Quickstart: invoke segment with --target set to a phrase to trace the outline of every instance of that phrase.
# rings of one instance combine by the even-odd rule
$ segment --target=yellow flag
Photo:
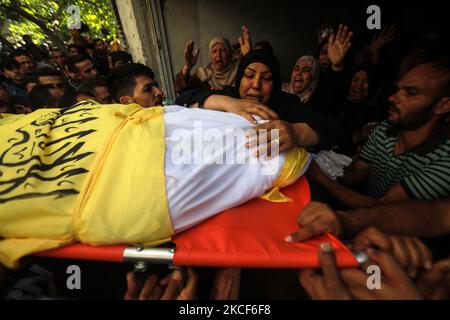
[[[110,105],[104,106],[91,103],[81,103],[70,109],[42,109],[23,116],[9,116],[0,118],[0,238],[0,262],[10,267],[15,266],[18,258],[31,253],[64,245],[76,241],[94,244],[132,243],[155,244],[169,240],[173,232],[170,220],[165,191],[164,166],[164,112],[162,108],[144,109],[137,105]],[[153,197],[148,197],[150,189]]]

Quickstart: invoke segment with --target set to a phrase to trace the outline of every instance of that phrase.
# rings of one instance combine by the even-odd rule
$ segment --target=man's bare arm
[[[450,199],[429,201],[417,200],[382,204],[371,208],[365,208],[361,209],[340,211],[336,212],[326,204],[315,202],[309,203],[303,210],[298,219],[298,223],[301,229],[286,237],[286,241],[293,242],[302,241],[330,232],[342,238],[352,238],[363,230],[369,227],[374,227],[384,232],[394,234],[413,236],[424,238],[442,236],[450,233]]]
[[[308,179],[316,182],[320,186],[324,189],[334,198],[342,203],[348,207],[353,208],[361,208],[374,206],[380,203],[381,200],[370,197],[355,191],[331,179],[323,173],[317,164],[313,161],[307,173]],[[353,170],[355,173],[352,179],[356,179],[358,167],[358,164]],[[363,173],[359,175],[365,175],[364,171]],[[360,176],[358,180],[362,177]]]
[[[338,181],[343,185],[350,187],[358,186],[359,185],[366,180],[369,174],[370,170],[370,164],[358,159],[353,162],[351,166],[344,171],[344,176]]]
[[[359,209],[339,212],[337,214],[343,225],[343,236],[350,237],[370,226],[377,228],[387,233],[398,234],[427,238],[441,236],[450,233],[450,199],[437,201],[406,201],[402,202],[388,203],[370,208]]]

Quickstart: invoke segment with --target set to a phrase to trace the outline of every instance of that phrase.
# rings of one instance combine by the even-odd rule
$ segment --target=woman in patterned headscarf
[[[232,61],[232,54],[231,45],[228,39],[221,37],[216,37],[211,40],[209,45],[210,57],[211,62],[205,67],[201,67],[198,69],[196,74],[202,82],[207,82],[210,88],[222,88],[228,85],[232,85],[235,81],[238,64],[239,61]]]
[[[285,92],[297,95],[303,103],[307,103],[316,89],[319,79],[320,70],[318,61],[312,56],[301,56],[297,61],[292,71],[291,75],[291,79],[290,83],[284,83],[282,90]]]
[[[233,51],[229,40],[222,37],[215,37],[209,42],[210,62],[206,67],[201,67],[192,75],[189,73],[197,61],[199,53],[199,49],[194,50],[194,43],[191,41],[187,43],[185,53],[185,64],[183,68],[177,75],[175,81],[175,92],[181,92],[190,89],[221,89],[226,86],[233,86],[235,81],[237,70],[239,64],[239,60],[233,59]],[[243,27],[240,42],[242,55],[247,54],[250,50],[251,46],[250,41],[250,36],[247,27]]]

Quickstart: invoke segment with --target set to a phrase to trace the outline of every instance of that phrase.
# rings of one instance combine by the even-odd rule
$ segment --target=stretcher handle
[[[172,264],[175,252],[175,248],[151,248],[133,247],[129,247],[124,250],[123,255],[123,262],[139,263],[162,264]]]

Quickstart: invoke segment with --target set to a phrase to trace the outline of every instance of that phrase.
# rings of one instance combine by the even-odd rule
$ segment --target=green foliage
[[[86,0],[0,0],[0,19],[1,20],[7,19],[9,23],[6,38],[14,43],[21,40],[22,36],[26,34],[30,35],[36,43],[40,43],[44,40],[49,40],[41,28],[34,23],[13,11],[3,7],[1,5],[5,5],[9,7],[15,6],[28,13],[42,22],[59,37],[66,41],[70,38],[67,24],[72,14],[67,12],[67,8],[72,5],[77,5],[80,9],[80,13],[81,23],[89,29],[85,34],[93,38],[104,38],[108,40],[112,40],[116,38],[117,33],[111,5],[109,0],[94,0],[90,1]],[[5,28],[3,28],[3,34],[5,34]]]

